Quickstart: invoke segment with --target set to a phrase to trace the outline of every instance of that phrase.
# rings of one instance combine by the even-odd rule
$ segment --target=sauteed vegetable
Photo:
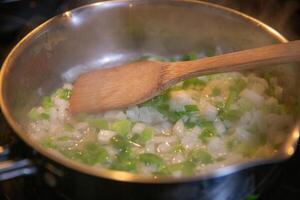
[[[30,121],[28,128],[31,137],[47,148],[76,161],[89,165],[147,175],[181,177],[195,174],[252,159],[271,157],[279,148],[284,140],[285,134],[289,132],[294,120],[289,105],[282,102],[283,89],[279,84],[276,77],[269,73],[259,76],[253,73],[244,74],[234,72],[197,77],[186,80],[165,91],[160,95],[142,104],[122,110],[117,110],[96,114],[86,114],[82,113],[72,117],[68,111],[69,104],[68,100],[72,92],[72,85],[67,83],[52,94],[43,98],[41,105],[33,108],[28,114]],[[197,58],[197,54],[187,54],[179,59],[188,60]],[[168,60],[179,60],[178,56]]]

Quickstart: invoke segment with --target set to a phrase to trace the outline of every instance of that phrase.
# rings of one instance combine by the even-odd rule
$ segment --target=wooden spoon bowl
[[[71,113],[88,112],[95,112],[104,111],[112,109],[117,109],[144,102],[158,94],[161,91],[185,79],[201,75],[221,72],[238,71],[252,68],[259,65],[267,65],[300,61],[300,41],[294,41],[292,42],[273,45],[247,50],[230,53],[218,56],[205,58],[191,61],[173,62],[145,61],[131,63],[108,69],[96,70],[83,74],[75,81],[73,91],[70,100],[70,109]]]

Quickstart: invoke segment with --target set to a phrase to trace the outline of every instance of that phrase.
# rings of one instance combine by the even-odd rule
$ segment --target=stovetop
[[[35,27],[49,18],[65,11],[93,1],[73,0],[74,1],[60,0],[45,1],[41,0],[0,0],[0,66],[13,46],[27,33]],[[300,2],[296,0],[245,0],[241,1],[237,0],[207,0],[210,2],[221,4],[244,12],[261,20],[278,30],[290,40],[300,39]],[[290,200],[299,199],[300,193],[300,148],[297,148],[295,155],[287,161],[267,167],[267,173],[261,174],[263,178],[258,182],[251,174],[245,181],[250,188],[248,191],[248,200],[262,199],[269,199],[276,200],[283,199]],[[29,176],[6,181],[0,183],[0,199],[15,200],[32,200],[69,199],[54,188],[50,187],[43,183],[44,177],[36,176]],[[25,154],[34,154],[34,152],[29,151],[25,148],[23,143],[19,141],[5,120],[0,111],[0,146],[9,144],[12,145],[12,156],[17,157],[21,157]],[[232,199],[238,199],[233,193]]]

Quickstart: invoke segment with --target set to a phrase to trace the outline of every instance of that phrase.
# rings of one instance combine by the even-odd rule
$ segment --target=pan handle
[[[22,176],[34,175],[33,174],[37,173],[38,169],[33,163],[31,160],[24,158],[26,159],[13,160],[15,159],[9,159],[10,150],[8,146],[0,146],[0,181],[3,181],[11,179]]]

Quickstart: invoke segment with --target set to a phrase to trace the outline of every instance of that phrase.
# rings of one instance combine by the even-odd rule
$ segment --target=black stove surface
[[[35,27],[49,18],[65,11],[93,1],[83,1],[77,0],[73,1],[61,0],[53,0],[49,1],[37,0],[0,0],[0,66],[11,49],[23,36]],[[268,199],[277,200],[281,199],[292,200],[300,199],[300,150],[298,147],[295,154],[292,158],[285,162],[265,167],[264,173],[259,174],[260,178],[254,176],[243,177],[243,180],[233,182],[229,179],[227,184],[231,184],[235,187],[240,187],[240,193],[232,194],[225,196],[231,191],[223,191],[222,188],[216,188],[216,190],[207,192],[216,192],[224,194],[224,198],[217,198],[220,199],[236,200],[243,199],[251,200],[260,199]],[[291,40],[300,39],[300,2],[296,0],[246,0],[242,1],[236,0],[210,0],[208,1],[224,5],[242,11],[263,21],[278,30]],[[69,199],[63,193],[52,187],[43,183],[45,178],[41,172],[37,175],[23,177],[5,181],[0,183],[0,200],[28,200]],[[26,155],[32,156],[35,152],[28,151],[23,143],[19,141],[4,119],[0,112],[0,146],[9,144],[12,145],[12,157],[17,158]],[[194,198],[199,200],[199,197]]]

